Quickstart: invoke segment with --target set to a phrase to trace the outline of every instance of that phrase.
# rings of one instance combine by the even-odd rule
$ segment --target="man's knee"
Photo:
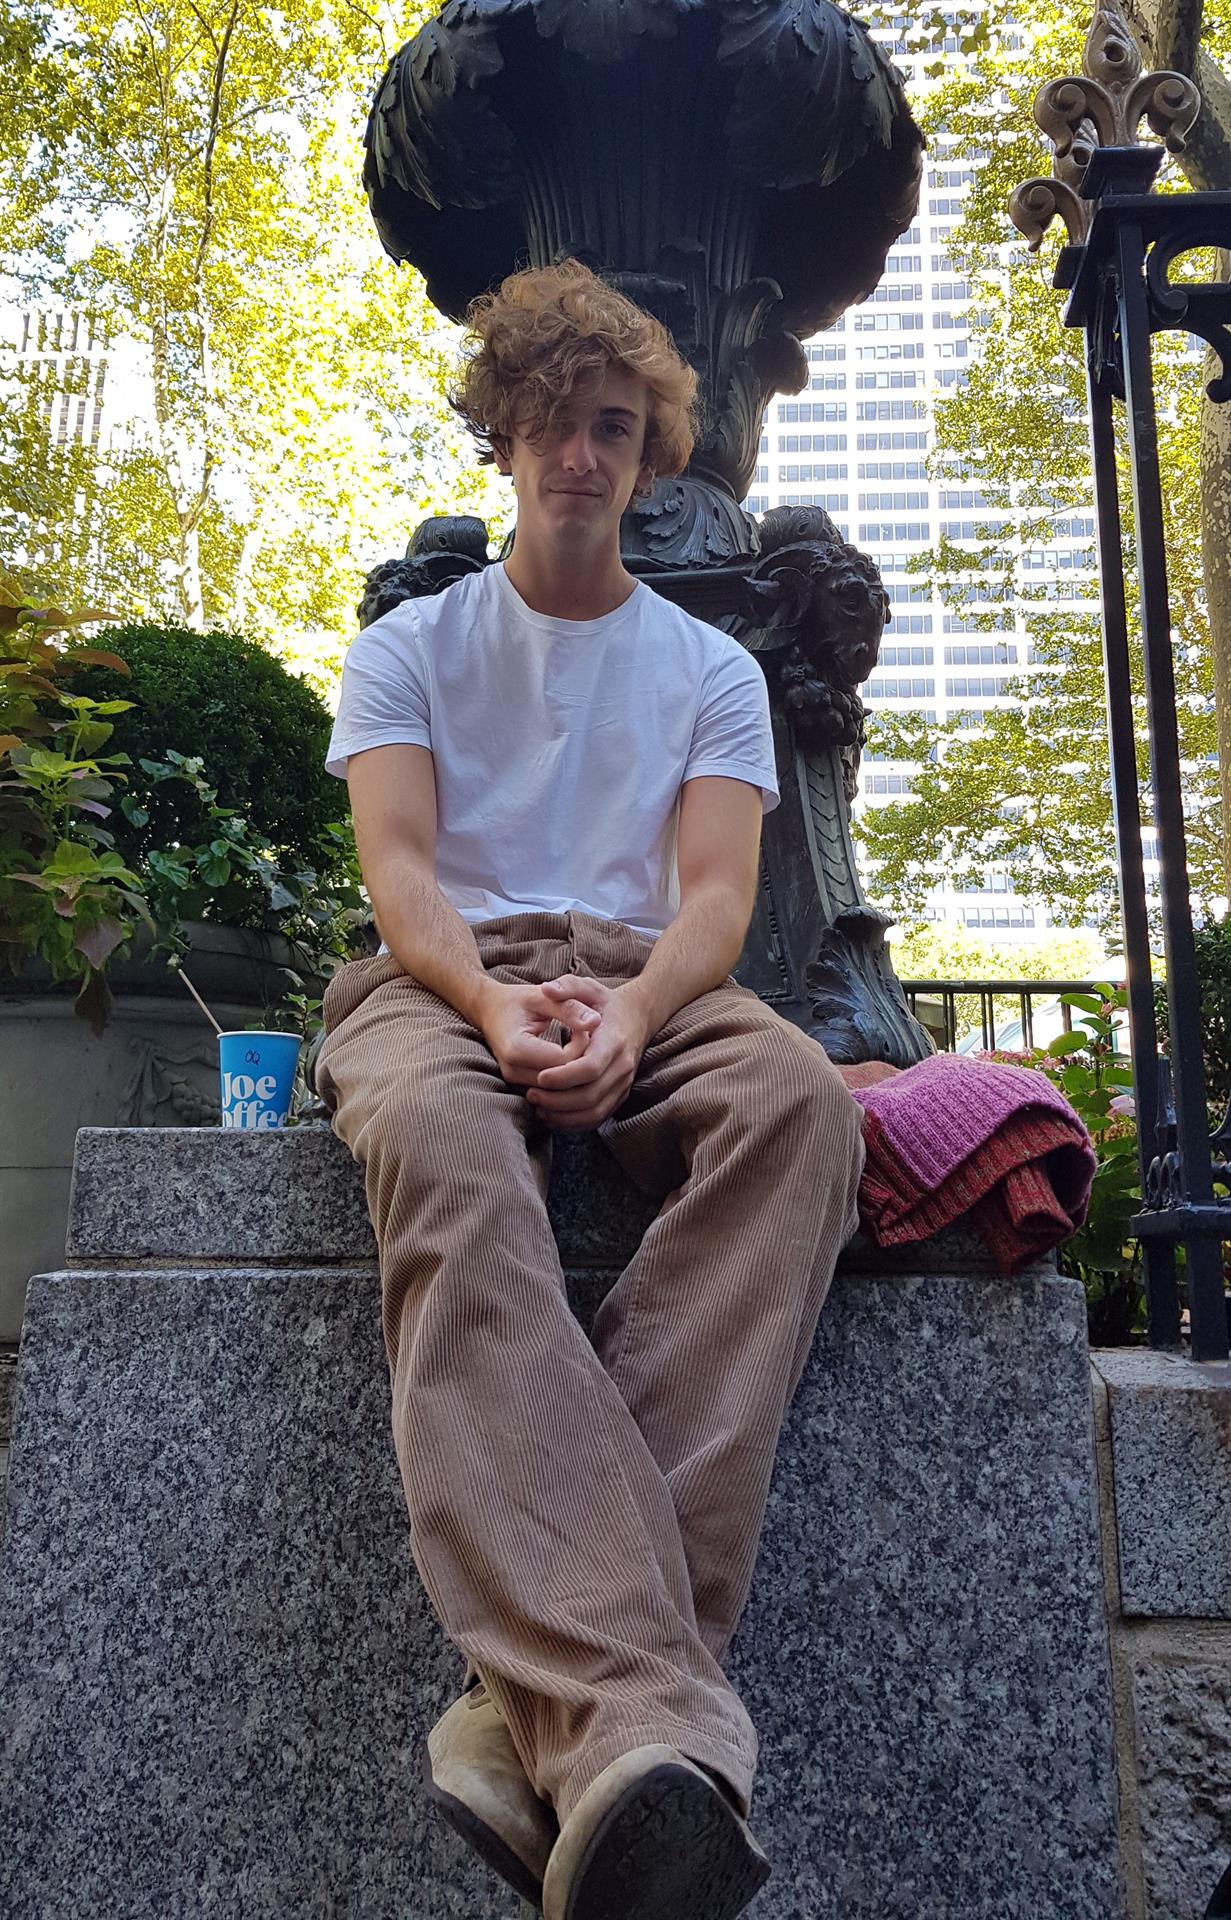
[[[372,1107],[355,1142],[356,1157],[369,1162],[374,1158],[393,1163],[413,1177],[447,1180],[479,1174],[498,1182],[502,1170],[516,1168],[525,1158],[524,1141],[513,1112],[519,1096],[495,1075],[478,1074],[440,1060],[408,1063],[373,1097]]]
[[[797,1141],[801,1150],[813,1149],[850,1159],[861,1158],[861,1110],[822,1047],[793,1025],[779,1018],[773,1024],[759,1027],[748,1036],[745,1052],[756,1083],[753,1104],[758,1121],[779,1133],[785,1144]]]

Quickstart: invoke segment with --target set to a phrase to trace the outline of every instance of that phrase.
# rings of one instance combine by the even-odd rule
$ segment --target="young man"
[[[394,1428],[419,1572],[472,1683],[428,1737],[430,1793],[476,1848],[552,1920],[732,1920],[770,1870],[747,1825],[757,1737],[720,1664],[748,1595],[779,1427],[805,1361],[839,1248],[854,1230],[862,1153],[857,1108],[822,1049],[732,979],[755,901],[761,816],[777,799],[767,696],[760,668],[736,642],[656,596],[621,565],[619,523],[633,496],[688,462],[696,382],[660,325],[574,262],[513,276],[471,310],[472,351],[454,404],[517,493],[518,523],[509,560],[384,615],[352,643],[328,765],[349,782],[360,859],[385,951],[345,967],[328,987],[318,1084],[365,1175],[379,1249]],[[585,1338],[569,1310],[544,1199],[554,1129],[594,1130],[662,1208]]]

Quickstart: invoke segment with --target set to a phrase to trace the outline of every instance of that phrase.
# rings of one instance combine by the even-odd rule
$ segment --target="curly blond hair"
[[[494,448],[507,454],[515,419],[523,421],[523,436],[534,444],[550,436],[571,405],[594,397],[612,364],[645,378],[650,392],[643,460],[657,477],[682,473],[692,452],[697,429],[697,376],[680,356],[663,324],[572,258],[553,267],[521,271],[506,278],[497,291],[476,298],[466,312],[467,333],[460,382],[448,400],[481,447],[480,461],[491,464]]]

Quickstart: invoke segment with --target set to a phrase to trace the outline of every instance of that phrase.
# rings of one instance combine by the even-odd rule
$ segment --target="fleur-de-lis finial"
[[[1137,128],[1144,117],[1171,153],[1181,152],[1202,104],[1197,87],[1187,77],[1169,70],[1143,71],[1141,58],[1117,0],[1101,0],[1083,51],[1083,74],[1046,82],[1034,99],[1034,119],[1056,148],[1051,179],[1031,178],[1016,189],[1009,202],[1010,217],[1027,238],[1032,251],[1037,250],[1052,219],[1058,215],[1065,220],[1070,244],[1082,244],[1088,235],[1093,206],[1078,191],[1095,149],[1138,145]]]

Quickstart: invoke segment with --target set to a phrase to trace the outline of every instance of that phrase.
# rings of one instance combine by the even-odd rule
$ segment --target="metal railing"
[[[1036,250],[1054,216],[1064,219],[1068,242],[1057,256],[1052,285],[1069,296],[1062,321],[1084,333],[1099,557],[1110,766],[1143,1202],[1132,1224],[1142,1242],[1151,1344],[1177,1350],[1182,1342],[1176,1256],[1182,1246],[1194,1360],[1224,1361],[1229,1353],[1222,1247],[1231,1241],[1231,1200],[1225,1173],[1231,1129],[1209,1130],[1198,978],[1192,917],[1167,568],[1167,540],[1150,343],[1155,332],[1199,333],[1217,351],[1222,371],[1205,389],[1215,404],[1231,401],[1231,279],[1222,277],[1231,240],[1231,192],[1152,192],[1165,149],[1136,140],[1142,117],[1179,153],[1202,105],[1194,82],[1172,71],[1143,74],[1140,52],[1119,13],[1100,8],[1086,46],[1082,73],[1051,81],[1035,96],[1035,120],[1054,145],[1053,176],[1026,181],[1009,200],[1011,216]],[[1164,1067],[1157,1048],[1152,940],[1140,829],[1148,800],[1160,869],[1158,916],[1165,966],[1170,1058]],[[1133,677],[1136,642],[1128,621],[1125,555],[1134,550],[1150,776],[1143,792]],[[1216,262],[1213,280],[1172,279],[1172,267],[1197,248]],[[1132,534],[1126,538],[1119,459],[1122,452],[1131,478]]]
[[[1045,1044],[1045,1039],[1036,1039],[1036,1011],[1040,1003],[1054,1002],[1060,1030],[1069,1031],[1073,1028],[1073,1010],[1061,998],[1070,993],[1098,994],[1098,985],[1124,986],[1122,981],[1104,980],[1097,984],[1086,980],[1008,981],[912,979],[900,981],[910,1012],[927,1028],[941,1051],[955,1051],[962,1037],[979,1032],[981,1051],[1003,1050],[1018,1051]],[[930,1000],[940,1002],[940,1025],[927,1020],[928,1007],[920,1009],[919,1002]],[[1019,1036],[1010,1035],[998,1043],[997,1035],[1016,1024]],[[959,1001],[973,1003],[959,1009]]]

